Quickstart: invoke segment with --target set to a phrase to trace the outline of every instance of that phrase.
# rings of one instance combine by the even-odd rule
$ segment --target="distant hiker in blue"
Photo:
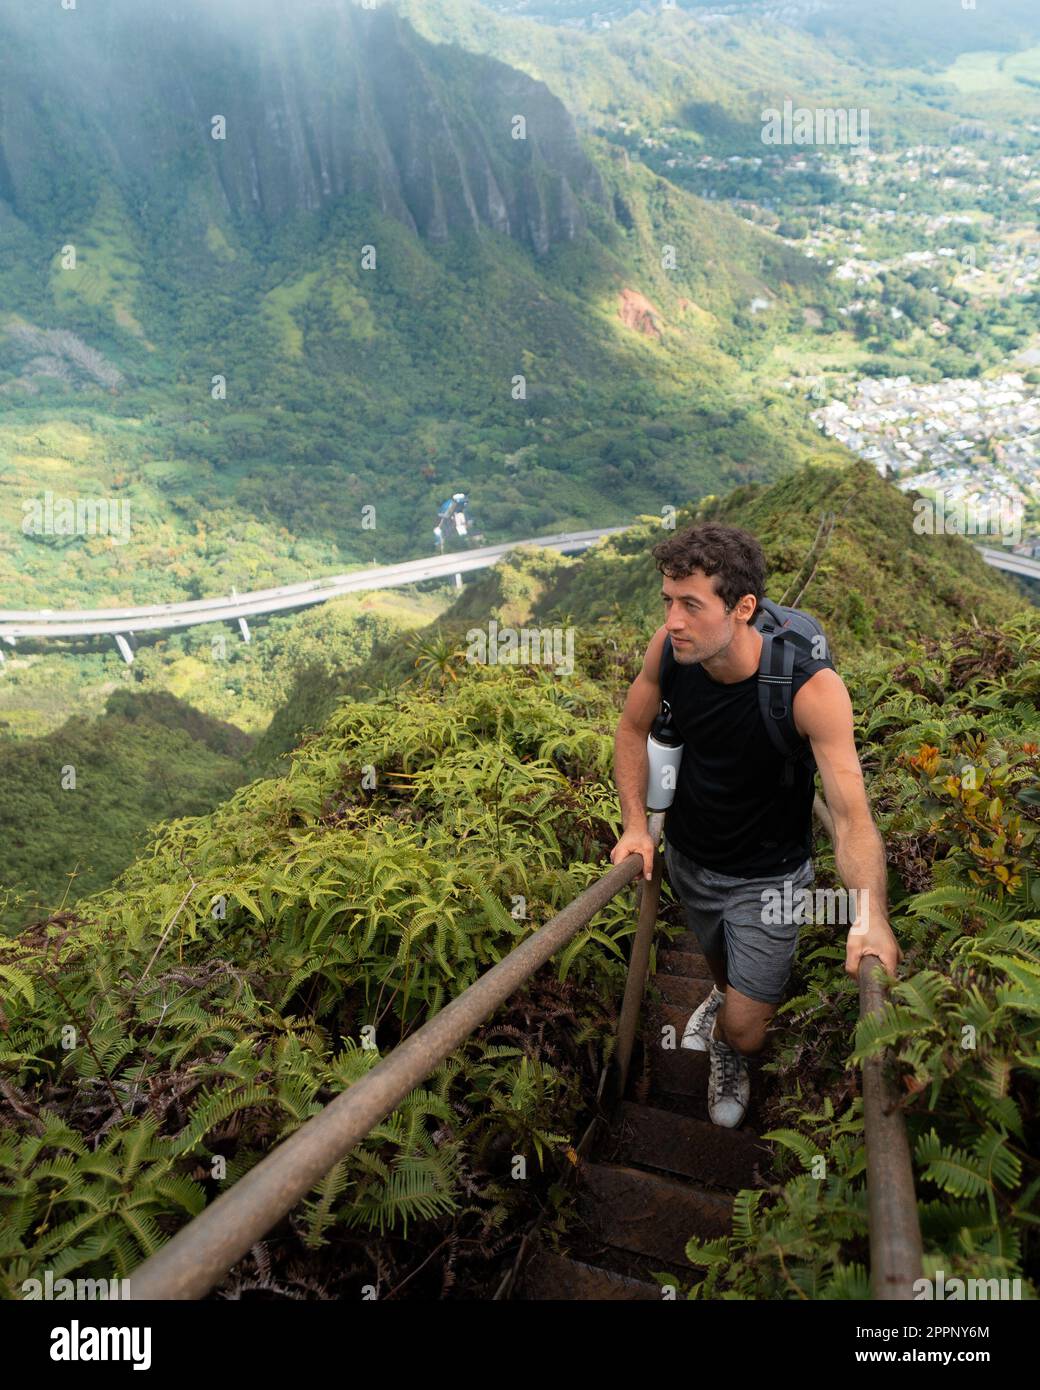
[[[715,988],[689,1019],[681,1045],[710,1054],[708,1110],[714,1123],[732,1128],[742,1122],[750,1097],[746,1057],[760,1052],[791,973],[805,901],[812,898],[812,817],[816,768],[833,822],[836,865],[853,908],[838,919],[848,926],[845,969],[857,977],[861,955],[873,952],[893,974],[903,955],[888,922],[886,856],[869,807],[854,739],[851,699],[828,654],[820,624],[800,610],[779,607],[765,598],[765,558],[757,538],[736,527],[705,522],[675,534],[652,550],[662,580],[665,620],[647,647],[641,672],[630,686],[615,738],[615,769],[624,829],[610,856],[615,864],[637,852],[649,878],[655,849],[647,829],[648,734],[663,713],[682,747],[664,830],[667,874],[715,979]]]

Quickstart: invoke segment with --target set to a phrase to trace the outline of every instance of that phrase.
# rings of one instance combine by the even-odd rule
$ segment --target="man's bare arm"
[[[903,955],[888,923],[887,871],[884,847],[869,806],[854,737],[852,704],[844,683],[835,671],[824,669],[809,679],[796,695],[794,705],[795,724],[801,734],[809,738],[822,781],[825,799],[834,822],[836,868],[847,890],[856,890],[857,915],[847,941],[846,970],[856,976],[862,954],[876,953],[892,974]]]
[[[646,811],[646,786],[648,773],[647,738],[660,707],[659,671],[665,632],[663,627],[656,632],[647,649],[642,668],[630,687],[616,730],[614,771],[622,813],[623,833],[611,854],[612,862],[617,863],[632,853],[642,853],[645,878],[651,877],[654,847],[647,832]]]

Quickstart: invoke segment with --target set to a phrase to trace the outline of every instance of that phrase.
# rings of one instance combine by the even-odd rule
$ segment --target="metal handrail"
[[[899,1098],[887,1079],[884,1053],[864,1060],[862,1071],[862,1091],[864,1106],[864,1138],[867,1160],[868,1227],[872,1299],[878,1301],[914,1299],[913,1283],[923,1277],[923,1250],[910,1152]],[[885,967],[876,953],[862,955],[857,975],[859,986],[859,1014],[861,1019],[882,1011],[886,1001]],[[834,821],[827,806],[818,795],[812,807],[826,834],[834,841]]]
[[[883,1053],[863,1061],[864,1138],[867,1160],[868,1220],[872,1299],[880,1301],[913,1299],[913,1284],[923,1276],[923,1253],[911,1159],[899,1097],[888,1082]],[[656,847],[661,833],[651,818],[649,829],[656,849],[653,879],[640,884],[639,922],[632,949],[614,1059],[618,1081],[618,1094],[624,1094],[639,1007],[644,993],[660,889],[662,855]],[[863,955],[858,972],[860,1015],[861,1019],[885,1008],[885,966],[876,954]],[[834,818],[822,797],[814,796],[813,813],[829,840],[835,841]],[[607,1073],[605,1068],[600,1085],[601,1093]]]
[[[639,1014],[648,976],[650,951],[658,912],[662,877],[663,857],[659,845],[664,825],[664,812],[656,812],[648,816],[648,833],[654,846],[653,872],[650,880],[641,879],[638,888],[638,914],[637,927],[630,954],[624,994],[617,1032],[617,1042],[612,1061],[619,1095],[623,1095],[627,1080]],[[601,1098],[608,1073],[606,1067],[601,1077],[597,1100]]]
[[[862,1070],[862,1091],[864,1111],[864,1135],[867,1163],[868,1228],[872,1300],[914,1300],[914,1282],[923,1278],[923,1250],[909,1145],[900,1100],[885,1073],[885,1054],[864,1059]],[[884,1010],[886,968],[875,954],[861,956],[858,974],[861,1019]]]
[[[366,1075],[313,1116],[130,1274],[128,1296],[132,1300],[202,1298],[239,1259],[301,1200],[339,1160],[355,1146],[542,965],[571,940],[642,868],[641,856],[632,853],[599,879],[382,1059]]]
[[[889,1083],[885,1069],[885,1053],[864,1060],[862,1071],[862,1091],[864,1106],[864,1139],[867,1161],[868,1230],[872,1299],[878,1301],[914,1299],[913,1283],[923,1276],[923,1251],[910,1151],[899,1097]],[[857,975],[859,986],[859,1015],[861,1019],[884,1010],[886,969],[876,953],[862,955]],[[832,813],[817,794],[812,810],[832,843],[835,837]]]
[[[201,1298],[357,1144],[538,969],[572,939],[643,868],[641,855],[631,854],[594,883],[379,1062],[367,1074],[311,1118],[130,1274],[127,1297],[132,1300]],[[901,1108],[887,1081],[883,1055],[863,1062],[864,1129],[867,1154],[868,1215],[873,1299],[909,1299],[922,1271],[922,1248],[909,1150]],[[613,1058],[601,1075],[598,1098],[611,1067],[622,1095],[627,1080],[639,1011],[647,983],[650,951],[659,904],[663,856],[660,849],[664,813],[653,813],[647,827],[655,849],[651,879],[639,879],[637,928],[632,945]],[[878,956],[863,956],[859,972],[861,1018],[884,1007],[884,968]],[[818,796],[813,809],[827,833],[833,837],[833,819]]]

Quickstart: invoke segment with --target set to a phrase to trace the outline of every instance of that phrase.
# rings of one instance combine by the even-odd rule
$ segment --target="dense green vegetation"
[[[146,845],[150,828],[161,821],[199,814],[226,798],[245,777],[244,762],[252,740],[236,728],[205,715],[166,692],[137,693],[122,689],[110,695],[102,717],[71,716],[59,730],[34,740],[0,740],[0,859],[0,926],[20,926],[112,881]]]
[[[435,594],[376,592],[270,618],[255,625],[248,645],[228,625],[208,624],[141,643],[129,668],[113,649],[72,656],[67,651],[11,656],[0,689],[0,715],[14,736],[0,740],[0,895],[0,927],[18,927],[111,882],[145,844],[149,829],[155,822],[208,811],[243,782],[272,769],[303,728],[320,726],[352,671],[364,665],[377,644],[390,652],[404,641],[408,632],[451,602]]]
[[[457,592],[452,585],[432,583],[399,591],[376,590],[291,612],[250,619],[250,643],[244,642],[234,623],[214,623],[178,630],[138,634],[132,666],[128,667],[108,637],[19,644],[4,663],[0,685],[0,732],[19,740],[51,732],[62,725],[71,707],[81,714],[100,714],[114,689],[140,692],[167,691],[206,714],[228,722],[250,734],[261,734],[288,700],[301,668],[343,673],[369,654],[373,641],[427,622],[450,605]]]
[[[302,740],[282,772],[242,788],[210,815],[173,820],[112,888],[44,920],[0,947],[3,1007],[4,1218],[0,1262],[8,1295],[43,1265],[60,1274],[125,1272],[259,1157],[603,872],[620,823],[610,766],[617,710],[655,624],[649,523],[636,546],[624,536],[575,561],[522,552],[487,581],[483,615],[476,588],[427,632],[373,655],[346,679],[369,687],[339,700],[321,730]],[[776,581],[804,586],[803,602],[832,630],[853,700],[871,796],[888,845],[893,922],[908,958],[883,1024],[855,1031],[856,987],[843,971],[844,949],[821,927],[808,934],[773,1060],[774,1188],[741,1197],[733,1240],[692,1249],[691,1296],[863,1297],[866,1223],[860,1110],[852,1070],[870,1049],[890,1045],[905,1085],[929,1264],[959,1274],[1036,1277],[1029,1208],[1038,1186],[1029,1156],[1039,1018],[1035,841],[1040,812],[1037,706],[1040,701],[1040,629],[1035,615],[954,536],[918,553],[884,526],[910,528],[911,502],[868,471],[830,481],[854,495],[814,573],[802,574],[820,498],[804,497],[811,476],[701,504],[700,511],[754,523],[777,562]],[[570,1217],[563,1182],[595,1079],[611,1045],[634,915],[624,894],[331,1173],[270,1244],[235,1269],[223,1292],[348,1297],[374,1281],[383,1297],[410,1275],[410,1296],[486,1295],[539,1206],[552,1205],[555,1236],[565,1248]],[[577,635],[575,672],[468,661],[464,631],[492,617],[518,624],[540,608],[557,612],[562,581]],[[941,636],[910,638],[901,554]],[[878,617],[873,640],[848,608],[848,591],[862,583]],[[828,1159],[823,1181],[791,1169],[789,1153]],[[526,1159],[527,1182],[512,1179],[514,1156]],[[829,882],[833,862],[819,846],[821,878]]]
[[[289,245],[283,254],[322,271],[292,311],[308,347],[295,364],[278,338],[224,337],[225,307],[214,297],[190,306],[170,292],[170,315],[181,325],[183,345],[166,345],[166,379],[134,377],[119,398],[69,400],[69,387],[43,385],[29,403],[11,398],[2,428],[0,587],[11,606],[87,607],[165,601],[268,586],[307,575],[431,553],[436,506],[447,492],[467,488],[478,528],[489,542],[592,523],[615,524],[651,500],[781,472],[822,449],[798,408],[780,391],[755,389],[740,373],[768,351],[768,341],[728,321],[763,290],[796,301],[814,276],[806,262],[723,213],[714,217],[682,194],[663,195],[650,174],[625,185],[632,232],[603,222],[603,241],[559,252],[540,272],[505,240],[473,244],[460,269],[451,253],[420,244],[387,218],[378,227],[383,271],[367,285],[375,327],[365,345],[352,344],[348,323],[331,319],[330,286],[362,274],[331,259],[364,240],[361,214],[311,248]],[[56,497],[105,497],[129,506],[130,538],[23,534],[24,505],[49,490]],[[660,340],[620,322],[620,295],[629,286],[647,297],[665,325]],[[260,314],[265,286],[279,283],[279,269],[242,271],[234,291],[242,313]],[[177,361],[189,351],[218,366],[230,382],[228,401],[211,400],[208,377],[187,381]],[[665,242],[676,248],[679,273],[655,268]],[[511,398],[514,375],[526,377],[526,401]],[[88,331],[72,307],[65,318],[82,335]],[[241,380],[247,364],[262,379],[251,387]]]
[[[843,470],[805,469],[769,487],[750,485],[678,510],[673,520],[677,528],[698,519],[713,519],[748,528],[761,540],[769,565],[769,595],[778,601],[797,602],[826,621],[828,640],[839,660],[873,650],[897,652],[915,635],[942,636],[973,617],[983,625],[1000,625],[1012,614],[1027,611],[1029,605],[958,536],[917,536],[912,529],[912,501],[878,476],[872,465],[857,463]],[[553,592],[535,606],[538,617],[581,613],[586,620],[622,616],[651,630],[661,621],[660,578],[649,555],[649,547],[668,534],[658,521],[601,542],[580,564],[566,568]],[[823,514],[835,513],[827,544],[814,551],[813,542]]]
[[[298,751],[286,776],[245,787],[212,817],[176,822],[111,892],[3,947],[5,1109],[13,1103],[1,1159],[8,1174],[0,1255],[8,1295],[41,1261],[62,1274],[106,1264],[123,1272],[260,1155],[599,874],[615,814],[608,778],[613,707],[610,691],[585,680],[573,688],[546,675],[482,669],[451,687],[341,708],[321,736]],[[435,1288],[457,1264],[473,1280],[555,1172],[586,1081],[606,1039],[624,969],[620,943],[632,930],[631,912],[617,901],[558,963],[448,1062],[334,1172],[296,1216],[272,1286],[342,1294],[374,1280],[382,1294],[451,1228],[454,1253],[431,1271]],[[532,1183],[510,1181],[512,1154],[526,1156]],[[391,1232],[375,1269],[370,1230]],[[64,1051],[60,1031],[67,1021],[78,1030],[78,1045]],[[226,1179],[211,1179],[217,1154],[226,1158]],[[363,787],[367,767],[375,768],[375,788]],[[517,894],[527,915],[513,917]],[[366,1025],[376,1046],[361,1045]]]

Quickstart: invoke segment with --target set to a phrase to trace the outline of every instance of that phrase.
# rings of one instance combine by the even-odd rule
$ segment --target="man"
[[[812,757],[795,763],[790,777],[762,722],[756,682],[763,636],[752,624],[765,590],[765,558],[756,537],[736,527],[702,523],[678,533],[653,549],[662,580],[665,620],[648,645],[641,671],[630,687],[615,738],[615,776],[622,808],[623,832],[610,856],[616,864],[635,852],[642,856],[645,878],[651,875],[654,851],[646,824],[647,736],[661,703],[660,671],[666,635],[676,664],[667,700],[684,745],[675,798],[665,817],[665,853],[669,878],[704,952],[716,986],[687,1023],[682,1046],[709,1052],[709,1112],[714,1123],[732,1127],[742,1122],[750,1095],[746,1058],[762,1050],[769,1021],[780,1003],[793,965],[804,894],[814,880],[811,853],[815,763],[833,821],[836,865],[856,912],[849,912],[845,969],[855,977],[863,954],[875,953],[892,974],[903,955],[887,921],[887,879],[884,849],[870,812],[854,740],[851,700],[830,659],[798,652],[793,678],[793,717],[797,732],[810,746]]]

